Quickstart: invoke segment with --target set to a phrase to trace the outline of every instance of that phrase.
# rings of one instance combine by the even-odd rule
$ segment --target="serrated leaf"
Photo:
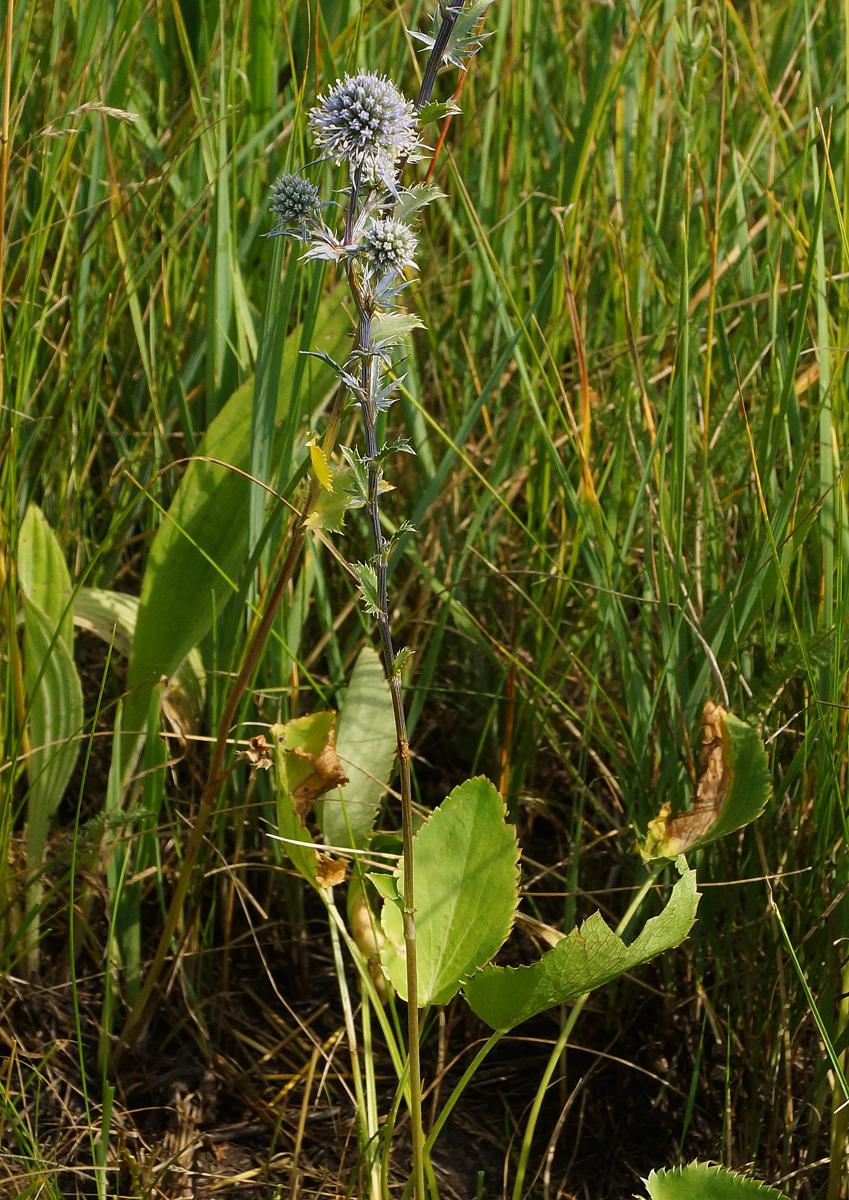
[[[652,1200],[785,1200],[785,1194],[763,1183],[732,1172],[723,1167],[701,1163],[696,1163],[680,1168],[652,1172],[644,1182]]]
[[[702,714],[703,746],[700,764],[700,775],[692,809],[670,818],[670,804],[665,804],[656,818],[649,823],[647,840],[640,850],[645,861],[666,858],[671,859],[682,853],[701,848],[743,827],[760,816],[769,800],[772,792],[767,755],[761,739],[755,730],[708,699]]]
[[[398,310],[379,314],[372,320],[372,349],[385,349],[400,344],[413,330],[425,327],[423,322],[414,314]],[[396,381],[392,381],[393,387],[396,386]]]
[[[419,1006],[447,1003],[473,972],[491,960],[510,932],[518,902],[518,850],[515,828],[506,821],[506,807],[498,792],[488,780],[478,776],[458,786],[420,828],[413,842],[416,938]],[[381,918],[387,941],[381,956],[384,969],[402,999],[407,999],[406,968],[402,908],[399,902],[386,901]],[[403,865],[397,873],[399,896],[404,894]]]
[[[344,488],[347,498],[346,508],[352,508],[363,507],[368,501],[368,460],[352,447],[342,446],[341,451],[349,468],[349,476]]]
[[[444,61],[458,67],[464,67],[464,59],[477,52],[485,38],[492,35],[481,33],[478,28],[493,0],[477,0],[462,9],[451,31],[444,55]],[[432,50],[442,19],[442,6],[438,4],[433,19],[433,36],[410,31],[411,36],[423,44],[427,49]]]
[[[386,541],[384,548],[386,552],[391,553],[399,542],[403,540],[407,535],[417,532],[417,528],[408,522],[403,522],[390,536]]]
[[[412,658],[415,652],[406,646],[400,649],[396,655],[394,672],[397,677],[401,676],[406,665]]]
[[[423,125],[443,119],[448,116],[459,115],[462,111],[460,105],[455,100],[451,99],[447,101],[432,101],[422,107],[418,113],[419,123]],[[425,38],[429,35],[414,34],[419,39]]]
[[[403,374],[393,379],[385,374],[373,389],[372,394],[372,401],[376,412],[380,413],[388,411],[398,398],[396,394],[407,375]]]
[[[415,456],[416,452],[408,438],[399,438],[394,441],[383,445],[374,456],[371,462],[382,465],[389,459],[400,453],[405,453]]]
[[[380,657],[371,647],[365,646],[359,654],[345,696],[338,722],[336,749],[349,782],[340,789],[330,792],[316,804],[316,818],[328,845],[363,848],[367,845],[379,806],[388,786],[395,760],[397,741],[391,693],[385,677]]]
[[[681,874],[663,911],[649,920],[636,940],[628,947],[597,912],[569,934],[535,964],[514,968],[487,966],[464,987],[465,998],[475,1013],[495,1030],[508,1030],[536,1015],[560,1004],[566,1003],[611,981],[632,968],[679,944],[685,939],[694,923],[699,896],[696,890],[695,872],[687,870],[684,858],[677,863]]]
[[[359,582],[359,594],[368,614],[375,616],[380,615],[380,610],[376,573],[374,568],[369,564],[355,563],[353,569]]]
[[[316,358],[330,368],[340,381],[344,383],[350,392],[356,395],[361,395],[363,390],[359,380],[342,366],[336,362],[332,356],[322,352],[301,350],[301,357]]]
[[[404,221],[421,208],[445,195],[436,185],[428,184],[421,184],[401,192],[399,203],[395,207],[393,215],[394,220]],[[460,112],[456,105],[452,109],[451,105],[430,105],[426,108],[436,107],[454,112]],[[424,108],[419,115],[420,122],[423,118]]]
[[[313,474],[323,489],[330,493],[334,490],[331,472],[326,455],[321,447],[316,442],[310,442],[309,447],[310,460]]]
[[[342,533],[345,514],[350,506],[351,471],[348,466],[331,467],[332,490],[321,489],[314,505],[305,522],[307,528],[314,531]]]

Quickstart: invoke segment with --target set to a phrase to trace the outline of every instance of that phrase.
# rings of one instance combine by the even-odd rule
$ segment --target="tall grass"
[[[663,982],[691,1004],[680,1073],[696,1075],[695,1105],[727,1113],[702,1151],[735,1167],[751,1163],[794,1195],[845,1196],[846,1114],[821,1048],[812,1004],[847,1066],[846,566],[849,559],[845,473],[849,173],[846,167],[849,4],[674,2],[555,5],[503,0],[489,12],[490,42],[460,86],[463,119],[450,124],[431,170],[445,196],[423,220],[421,278],[407,295],[428,328],[413,336],[399,411],[419,453],[401,457],[385,507],[387,527],[409,517],[419,530],[392,564],[393,625],[417,653],[409,713],[417,796],[426,807],[473,770],[498,783],[523,829],[533,808],[569,831],[565,859],[546,880],[560,894],[566,928],[598,902],[580,889],[640,883],[632,842],[665,799],[685,796],[693,776],[699,713],[706,696],[722,697],[770,738],[776,799],[759,825],[699,864],[706,891],[686,962]],[[322,278],[266,243],[268,182],[306,157],[305,108],[344,70],[406,61],[405,92],[414,95],[420,65],[403,27],[423,27],[425,8],[324,0],[319,4],[59,3],[4,7],[2,312],[2,685],[0,919],[10,980],[24,969],[26,911],[27,697],[20,639],[18,537],[28,504],[37,502],[59,541],[73,582],[138,595],[152,538],[206,429],[237,389],[268,367],[268,328],[308,340],[322,312]],[[42,983],[85,974],[83,948],[110,965],[104,1037],[107,1044],[139,987],[118,922],[127,888],[139,888],[146,926],[135,953],[149,962],[179,870],[204,753],[149,739],[138,782],[122,799],[120,762],[106,788],[121,673],[112,660],[95,724],[102,661],[87,684],[81,763],[53,821],[44,881]],[[215,1040],[212,997],[231,971],[235,927],[273,908],[297,922],[301,897],[281,877],[284,859],[263,832],[274,811],[267,783],[236,770],[219,792],[170,950],[183,1013],[208,1053]],[[237,718],[266,724],[334,701],[363,639],[374,636],[327,544],[309,538]],[[288,517],[255,491],[248,514],[250,560],[200,640],[210,700],[199,735],[216,735],[232,677],[275,572]],[[267,456],[275,409],[253,404],[249,472],[295,502],[305,432],[323,429],[328,389],[298,385],[285,448],[276,463]],[[5,1073],[4,1117],[30,1170],[56,1171],[37,1136],[32,1083]],[[695,1050],[703,1023],[709,1058],[728,1064],[718,1102]],[[336,549],[351,563],[362,557],[367,529],[352,518]],[[106,1122],[100,1077],[89,1075],[92,1122]],[[776,906],[798,961],[797,973],[772,905]],[[344,415],[342,440],[354,439],[355,415]],[[112,838],[96,823],[113,806]]]

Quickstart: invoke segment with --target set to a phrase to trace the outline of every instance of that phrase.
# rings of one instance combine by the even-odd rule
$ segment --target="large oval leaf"
[[[345,696],[338,722],[336,749],[349,780],[343,788],[330,793],[315,805],[316,816],[326,842],[331,846],[364,848],[367,844],[381,799],[385,793],[395,760],[397,741],[391,694],[379,656],[373,648],[367,646],[359,653]]]
[[[504,802],[490,781],[478,776],[457,787],[419,830],[413,843],[416,944],[419,1006],[447,1003],[474,971],[489,961],[508,937],[518,903],[518,850],[515,828],[507,822]],[[406,961],[403,932],[403,911],[400,899],[388,898],[383,907],[382,922],[387,938],[381,957],[384,969],[401,998],[407,1000]],[[404,895],[403,867],[397,874],[397,897]]]
[[[783,1193],[760,1182],[734,1173],[721,1166],[695,1163],[681,1169],[653,1171],[645,1181],[651,1200],[785,1200]]]
[[[595,913],[534,964],[515,968],[488,966],[464,987],[465,998],[477,1015],[494,1029],[508,1030],[543,1011],[572,1000],[611,981],[626,971],[681,943],[686,937],[694,923],[699,896],[696,890],[695,872],[687,870],[683,857],[678,864],[681,875],[664,910],[649,920],[636,940],[629,946],[609,927],[599,913]]]
[[[127,682],[128,693],[123,723],[127,731],[140,731],[144,727],[150,691],[164,674],[170,681],[176,669],[211,627],[215,612],[224,605],[247,560],[251,481],[243,474],[249,468],[253,380],[240,386],[210,425],[197,454],[232,465],[236,471],[198,458],[190,462],[166,517],[155,536],[146,566]],[[315,346],[332,355],[345,357],[350,320],[336,293],[326,298],[314,337]],[[302,407],[310,412],[333,385],[334,377],[329,367],[313,359],[304,379],[310,396]],[[296,369],[302,332],[299,328],[287,338],[280,378],[288,385]],[[274,468],[285,435],[282,427],[291,399],[291,387],[281,385],[277,413],[278,431],[271,459]]]

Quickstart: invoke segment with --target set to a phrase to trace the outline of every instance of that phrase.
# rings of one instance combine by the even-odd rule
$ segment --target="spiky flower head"
[[[336,83],[310,112],[310,127],[317,144],[326,147],[328,154],[338,162],[348,160],[355,168],[366,165],[376,169],[384,183],[392,165],[400,157],[411,152],[416,145],[416,118],[413,103],[405,99],[388,79],[373,73],[361,72],[354,76],[347,75]]]
[[[383,181],[388,167],[391,172],[395,162],[388,156],[380,155],[376,157],[368,157],[362,166],[360,183],[362,189],[366,192],[373,191],[385,186]]]
[[[280,225],[288,225],[296,222],[303,225],[317,214],[320,206],[318,189],[306,179],[296,174],[284,174],[279,177],[271,187],[271,209],[280,219]]]
[[[372,219],[366,227],[361,243],[361,248],[366,257],[367,268],[376,276],[394,275],[403,271],[406,267],[415,265],[416,238],[410,228],[401,221],[389,219]]]

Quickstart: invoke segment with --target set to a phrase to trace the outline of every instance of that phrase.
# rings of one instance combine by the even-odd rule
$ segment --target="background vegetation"
[[[772,758],[775,798],[760,824],[702,856],[700,921],[682,952],[596,996],[578,1026],[538,1149],[533,1195],[624,1196],[651,1167],[698,1155],[756,1171],[794,1196],[845,1196],[845,1123],[816,1018],[847,1063],[849,1012],[846,775],[849,555],[843,451],[846,416],[849,3],[665,1],[602,4],[497,0],[486,20],[492,36],[466,76],[440,80],[463,104],[428,168],[446,196],[423,215],[419,277],[406,296],[427,327],[412,338],[397,420],[418,450],[395,464],[388,518],[418,526],[392,570],[396,631],[417,653],[408,697],[418,799],[429,808],[468,773],[486,773],[505,794],[523,839],[527,913],[566,928],[598,907],[615,917],[643,876],[634,843],[665,799],[684,806],[694,777],[701,707],[709,694],[761,728]],[[291,529],[283,505],[217,503],[203,518],[216,527],[225,586],[175,582],[162,621],[203,655],[209,698],[195,741],[151,739],[122,807],[112,731],[127,680],[123,648],[78,630],[73,647],[85,700],[76,771],[50,823],[45,865],[27,866],[25,826],[32,823],[32,681],[22,671],[20,530],[29,504],[39,505],[60,546],[72,583],[139,596],[153,536],[205,431],[242,384],[255,399],[247,469],[297,504],[307,433],[322,430],[330,380],[295,355],[338,317],[331,279],[267,233],[269,182],[309,158],[305,115],[317,93],[347,69],[384,69],[413,95],[420,62],[404,28],[427,28],[424,5],[334,0],[36,3],[4,5],[2,207],[2,819],[2,1170],[8,1195],[178,1195],[189,1165],[203,1187],[290,1187],[330,1196],[356,1174],[330,954],[275,842],[269,780],[238,767],[220,793],[174,944],[176,960],[142,1045],[108,1082],[106,1057],[160,935],[230,679]],[[337,700],[359,648],[374,637],[343,563],[364,557],[365,529],[354,514],[331,546],[311,536],[241,711],[241,736]],[[453,1128],[442,1179],[447,1194],[499,1196],[536,1073],[564,1015],[556,1013],[521,1031]],[[430,1078],[461,1069],[481,1034],[458,1004],[427,1035]],[[251,383],[265,340],[295,332],[279,375],[287,411],[279,438]],[[32,905],[43,904],[40,953],[26,943]]]

